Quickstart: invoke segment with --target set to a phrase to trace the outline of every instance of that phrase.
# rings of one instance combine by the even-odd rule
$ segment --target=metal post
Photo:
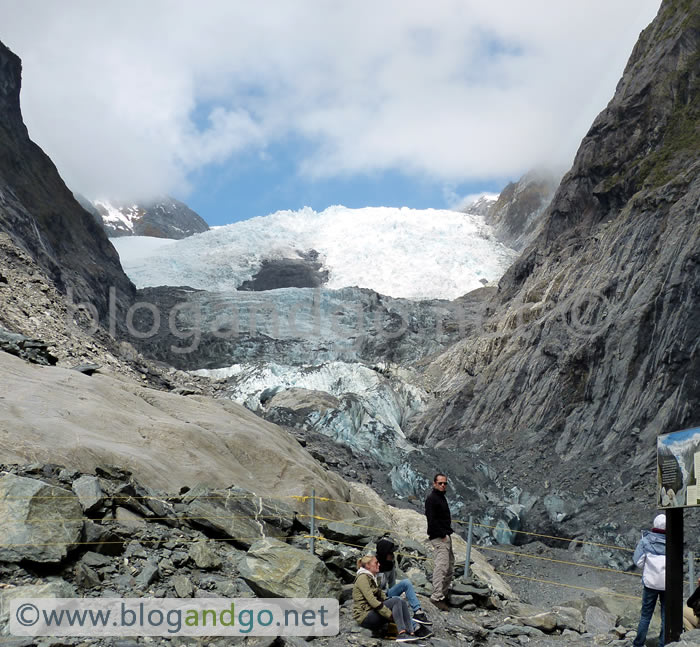
[[[316,501],[315,489],[312,489],[311,501],[310,510],[310,539],[309,546],[311,554],[313,555],[315,551],[315,532],[316,534],[315,525],[315,499]]]
[[[467,541],[466,556],[465,561],[464,576],[464,580],[469,581],[470,559],[472,543],[473,519],[473,515],[469,515],[469,520]]]
[[[688,596],[690,597],[694,591],[696,586],[695,573],[694,563],[695,559],[694,555],[694,551],[688,551],[688,573],[689,579]]]
[[[666,518],[666,552],[665,611],[666,615],[665,630],[665,645],[679,640],[683,626],[683,608],[684,604],[683,591],[683,507],[679,508],[669,508],[665,510]]]

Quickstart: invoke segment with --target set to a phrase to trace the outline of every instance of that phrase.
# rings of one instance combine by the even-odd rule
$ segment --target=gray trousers
[[[454,555],[452,547],[451,535],[448,535],[444,538],[436,538],[429,541],[433,549],[433,560],[434,560],[432,581],[433,589],[431,600],[436,601],[444,600],[448,593],[453,574],[454,562]]]
[[[396,624],[399,632],[404,631],[409,634],[413,632],[413,623],[409,607],[406,601],[398,597],[391,597],[384,601],[384,605],[391,609],[394,623]]]
[[[405,600],[398,597],[390,597],[384,601],[384,606],[390,609],[392,613],[392,621],[396,624],[398,632],[405,631],[410,634],[415,630],[409,607]],[[376,611],[371,610],[365,619],[362,621],[361,626],[374,631],[381,629],[390,621]]]

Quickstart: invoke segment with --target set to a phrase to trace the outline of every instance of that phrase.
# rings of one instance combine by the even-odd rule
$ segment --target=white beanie
[[[655,517],[653,524],[653,527],[660,530],[666,530],[666,514],[660,514]]]

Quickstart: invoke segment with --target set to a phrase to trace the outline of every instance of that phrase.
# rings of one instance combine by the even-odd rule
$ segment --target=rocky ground
[[[148,597],[161,598],[338,597],[342,603],[339,635],[313,638],[310,642],[321,647],[389,644],[355,625],[351,617],[351,592],[356,557],[373,549],[372,540],[357,526],[320,520],[318,533],[327,539],[317,541],[314,557],[308,551],[309,518],[274,498],[256,496],[237,487],[217,491],[199,487],[171,495],[142,486],[121,468],[107,467],[90,476],[52,464],[0,465],[0,537],[0,644],[18,647],[98,646],[133,647],[137,645],[242,644],[264,646],[303,645],[307,640],[297,637],[275,638],[247,637],[194,639],[176,638],[22,638],[8,636],[9,602],[17,597]],[[399,555],[400,571],[412,579],[435,631],[430,645],[537,645],[572,644],[628,646],[638,617],[637,578],[601,572],[542,561],[535,566],[528,557],[567,558],[541,544],[531,544],[519,554],[487,553],[496,570],[533,578],[521,588],[512,576],[507,580],[520,595],[513,595],[490,569],[481,567],[466,580],[458,562],[448,612],[440,612],[429,602],[431,566],[427,549],[417,541],[401,540]],[[577,590],[532,583],[534,579],[573,582]],[[51,496],[51,521],[47,523],[48,509],[41,501]],[[686,636],[700,644],[700,631]],[[347,544],[367,544],[359,549]],[[14,503],[7,505],[9,492]]]

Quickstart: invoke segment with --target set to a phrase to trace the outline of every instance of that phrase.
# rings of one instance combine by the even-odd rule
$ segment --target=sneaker
[[[420,610],[414,614],[413,618],[414,622],[415,622],[421,625],[432,625],[433,623],[422,610]]]
[[[435,607],[442,611],[449,611],[449,607],[445,600],[441,600],[437,601],[431,599],[431,601]]]
[[[417,630],[415,631],[414,635],[422,640],[422,639],[426,639],[433,636],[433,632],[425,626],[419,626]]]
[[[414,635],[405,634],[401,634],[396,638],[396,642],[407,643],[411,643],[418,642],[422,639]]]

